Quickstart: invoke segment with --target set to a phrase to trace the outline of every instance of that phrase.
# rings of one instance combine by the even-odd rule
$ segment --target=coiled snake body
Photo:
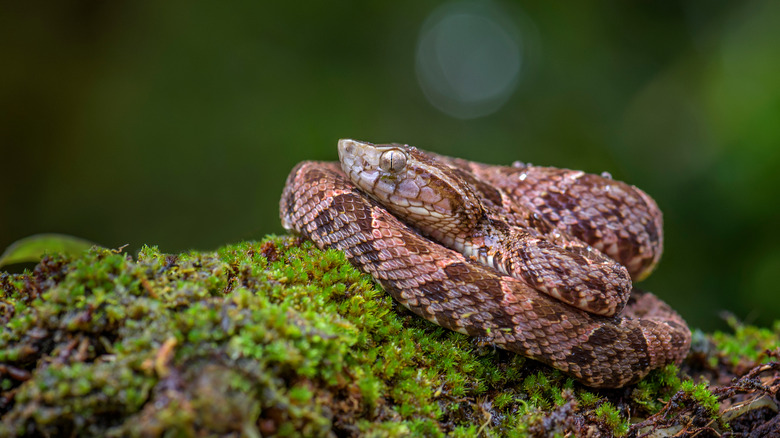
[[[340,163],[302,162],[290,172],[279,206],[283,226],[313,240],[320,248],[329,247],[343,251],[354,265],[371,275],[398,301],[413,312],[443,327],[483,339],[497,346],[549,364],[593,387],[619,387],[638,381],[650,371],[684,358],[690,346],[690,331],[680,316],[654,295],[632,289],[632,280],[646,277],[659,260],[662,248],[661,214],[653,200],[637,188],[612,179],[576,171],[517,164],[511,167],[492,166],[430,154],[405,145],[378,145],[350,140],[339,140]]]

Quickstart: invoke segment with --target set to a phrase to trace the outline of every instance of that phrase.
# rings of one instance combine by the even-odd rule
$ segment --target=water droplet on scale
[[[605,171],[601,173],[601,177],[612,180],[612,176],[610,172]]]
[[[523,181],[527,178],[527,174],[525,173],[523,173],[519,175],[518,178],[519,181]]]

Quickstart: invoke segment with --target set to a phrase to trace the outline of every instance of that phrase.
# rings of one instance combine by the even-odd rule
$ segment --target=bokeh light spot
[[[522,48],[520,35],[515,25],[509,20],[504,12],[491,3],[460,1],[446,4],[432,12],[424,24],[419,38],[416,55],[416,68],[418,80],[423,91],[430,103],[443,112],[453,117],[465,119],[485,116],[498,110],[512,94],[518,82],[522,63]]]

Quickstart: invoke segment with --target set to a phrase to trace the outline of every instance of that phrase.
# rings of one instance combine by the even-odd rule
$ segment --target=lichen
[[[95,248],[78,257],[48,256],[32,271],[21,274],[0,273],[0,419],[0,436],[27,435],[132,436],[184,435],[315,436],[567,436],[586,432],[604,437],[635,433],[632,416],[670,412],[670,402],[699,406],[704,416],[716,417],[719,399],[702,381],[693,381],[673,365],[650,374],[646,380],[623,390],[593,390],[548,367],[437,326],[414,315],[398,305],[367,276],[354,269],[340,252],[318,250],[309,242],[290,237],[271,237],[259,242],[243,242],[207,252],[166,255],[154,247],[145,247],[133,258],[119,251]],[[735,356],[744,365],[765,356],[727,350],[736,340],[716,334],[713,352],[701,363],[730,363]],[[736,339],[761,338],[755,346],[770,348],[777,339],[777,329],[771,332],[738,330]]]

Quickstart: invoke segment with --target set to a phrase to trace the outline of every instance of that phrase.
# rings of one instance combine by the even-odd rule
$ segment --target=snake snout
[[[350,154],[350,155],[354,153],[355,145],[355,141],[351,139],[340,139],[338,142],[338,148],[339,156],[341,157],[345,154]]]

